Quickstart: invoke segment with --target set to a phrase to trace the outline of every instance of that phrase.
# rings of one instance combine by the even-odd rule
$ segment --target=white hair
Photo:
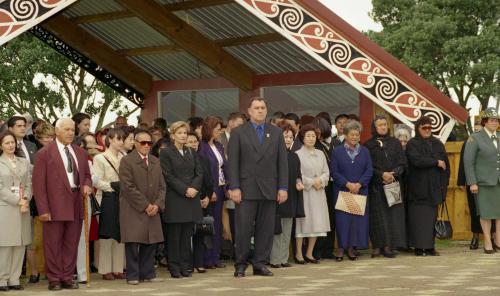
[[[395,138],[400,139],[402,137],[406,137],[406,140],[408,140],[410,139],[410,135],[409,131],[405,128],[400,128],[396,130],[394,134]]]
[[[66,118],[61,118],[56,121],[55,126],[57,128],[61,128],[61,125],[65,122],[70,122],[74,124],[76,123],[70,118],[68,117],[64,117]]]

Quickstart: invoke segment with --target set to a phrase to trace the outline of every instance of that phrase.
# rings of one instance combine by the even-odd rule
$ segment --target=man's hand
[[[277,194],[277,200],[278,204],[282,204],[282,203],[286,202],[287,198],[288,198],[288,194],[286,190],[279,190]]]
[[[197,195],[198,191],[196,189],[192,188],[188,188],[186,191],[186,197],[190,198],[194,198]]]
[[[470,186],[470,189],[471,193],[476,194],[477,194],[479,189],[477,184],[474,184]]]
[[[91,187],[87,185],[84,185],[83,188],[83,195],[87,197],[91,195],[93,191]]]
[[[240,204],[242,200],[242,196],[241,191],[240,189],[232,189],[234,190],[229,190],[230,199],[237,204]]]
[[[42,222],[47,222],[51,221],[51,215],[52,214],[49,213],[45,214],[39,215],[39,220]]]
[[[446,170],[446,163],[444,161],[440,160],[438,160],[438,167],[443,168],[441,169]]]

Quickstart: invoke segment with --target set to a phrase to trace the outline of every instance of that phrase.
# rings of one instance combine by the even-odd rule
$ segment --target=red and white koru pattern
[[[0,46],[51,16],[78,0],[0,0]]]
[[[336,33],[330,26],[319,20],[295,1],[291,0],[235,0],[242,6],[298,46],[303,50],[395,117],[412,127],[415,121],[423,115],[431,117],[433,121],[433,134],[445,142],[455,123],[454,119],[423,96],[406,84],[393,73],[389,71],[343,37]]]

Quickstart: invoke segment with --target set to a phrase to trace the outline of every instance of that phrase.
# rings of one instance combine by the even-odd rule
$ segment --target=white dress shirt
[[[68,162],[69,161],[64,149],[66,146],[61,143],[60,143],[58,139],[56,139],[57,146],[64,165],[64,168],[71,188],[74,188],[78,186],[74,183],[73,174],[74,173],[71,173],[67,172]],[[71,145],[72,144],[67,145],[67,146],[70,153],[73,157],[75,161],[77,168],[75,169],[78,169],[78,161],[75,153]]]
[[[25,158],[31,163],[30,155],[25,144],[23,140],[21,140],[20,142],[19,140],[19,145],[24,154]]]

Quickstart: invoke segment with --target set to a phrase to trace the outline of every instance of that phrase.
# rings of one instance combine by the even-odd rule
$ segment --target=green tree
[[[500,68],[500,32],[499,25],[500,1],[484,0],[372,0],[373,8],[370,14],[373,19],[382,24],[383,28],[382,32],[368,32],[370,37],[389,52],[437,87],[448,96],[457,98],[460,105],[465,107],[471,97],[476,97],[484,110],[488,105],[490,98],[499,96],[500,85],[498,80]]]
[[[136,111],[137,107],[130,110],[123,102],[124,98],[119,94],[75,64],[30,34],[24,34],[11,41],[0,50],[0,114],[1,118],[7,118],[16,113],[30,113],[33,117],[52,122],[62,116],[71,116],[76,113],[83,112],[98,118],[96,131],[105,126],[104,120],[107,113],[111,111],[127,116]]]

